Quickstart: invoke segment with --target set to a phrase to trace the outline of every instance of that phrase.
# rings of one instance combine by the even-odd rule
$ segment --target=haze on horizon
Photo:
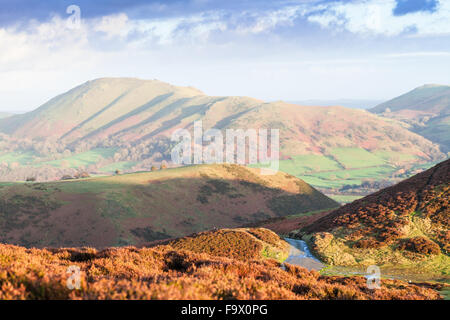
[[[450,50],[450,1],[438,0],[369,0],[340,1],[298,0],[217,1],[213,0],[157,1],[132,0],[110,4],[106,1],[49,1],[1,0],[0,9],[0,111],[21,112],[32,110],[55,96],[87,81],[101,77],[136,77],[144,79],[156,79],[178,85],[195,87],[209,95],[242,95],[270,101],[279,100],[289,101],[354,99],[359,100],[387,100],[427,83],[449,84]],[[81,23],[76,29],[67,22],[71,15],[66,13],[67,6],[76,4],[81,9]]]

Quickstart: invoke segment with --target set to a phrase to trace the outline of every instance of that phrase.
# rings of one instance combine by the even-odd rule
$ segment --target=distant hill
[[[222,130],[225,136],[226,129],[280,129],[280,170],[296,176],[327,193],[336,197],[338,201],[346,202],[356,197],[377,189],[380,184],[372,181],[381,181],[381,185],[394,182],[445,158],[438,146],[422,136],[410,131],[403,122],[376,115],[367,111],[342,107],[325,107],[303,106],[282,102],[267,102],[247,97],[219,97],[209,96],[194,88],[174,86],[157,80],[143,80],[131,78],[103,78],[87,82],[52,99],[34,111],[0,120],[0,181],[23,181],[29,178],[35,178],[39,181],[57,180],[65,175],[74,175],[78,171],[87,171],[92,174],[111,174],[117,170],[124,172],[147,171],[165,161],[171,166],[171,151],[174,144],[170,139],[172,132],[180,127],[192,131],[194,121],[202,120],[204,129],[215,128]],[[349,198],[341,197],[342,193],[351,189]],[[364,182],[371,188],[357,191]]]
[[[367,280],[363,277],[327,277],[297,266],[286,264],[282,267],[280,262],[267,255],[272,253],[286,255],[287,243],[269,230],[251,228],[253,229],[230,229],[213,231],[178,239],[174,243],[148,248],[127,247],[123,248],[106,248],[102,251],[91,248],[27,249],[23,247],[0,244],[0,280],[2,284],[0,299],[30,299],[35,300],[62,299],[172,299],[219,300],[253,299],[257,300],[316,299],[332,300],[337,299],[442,299],[438,291],[443,289],[444,285],[434,284],[411,284],[403,281],[382,279],[380,288],[376,290],[367,290]],[[69,279],[68,266],[80,268],[80,290],[71,290],[66,285]],[[167,311],[169,316],[179,314],[178,310],[174,312]],[[211,244],[204,240],[212,240]]]
[[[271,218],[294,214],[300,214],[328,208],[336,208],[338,204],[299,179],[281,172],[274,175],[260,175],[260,170],[234,165],[201,165],[108,177],[46,183],[3,183],[0,188],[0,242],[15,244],[31,247],[91,246],[95,247],[118,246],[147,243],[152,241],[183,236],[196,232],[217,228],[234,227]]]
[[[423,269],[431,268],[431,272],[440,272],[444,275],[448,275],[450,271],[450,209],[449,205],[450,195],[450,160],[446,160],[432,168],[414,176],[396,185],[381,190],[373,194],[346,205],[319,219],[302,229],[300,233],[309,240],[313,248],[326,262],[337,265],[374,264],[395,265],[399,267],[403,265],[414,265]]]
[[[291,103],[299,105],[314,106],[341,106],[349,108],[360,109],[367,109],[372,108],[378,105],[384,101],[382,100],[378,100],[356,99],[337,99],[333,100],[313,99],[305,100],[288,101]]]
[[[412,130],[428,139],[441,145],[444,152],[450,151],[450,86],[446,85],[424,85],[398,97],[383,103],[371,109],[371,112],[387,117],[403,121],[410,125]]]
[[[378,105],[369,111],[376,113],[381,113],[386,111],[386,108],[389,108],[391,112],[402,112],[406,115],[409,114],[413,117],[414,115],[412,111],[419,113],[435,114],[448,113],[449,111],[450,97],[450,86],[433,84],[428,84],[422,86],[393,99]]]
[[[339,107],[318,108],[301,106],[280,102],[265,103],[261,100],[245,97],[210,97],[196,89],[188,87],[178,87],[155,80],[142,80],[130,78],[104,78],[87,82],[51,100],[34,111],[0,120],[0,131],[17,138],[36,139],[53,138],[75,150],[78,145],[91,146],[108,144],[112,146],[148,144],[159,137],[170,137],[171,132],[177,128],[192,128],[194,120],[203,120],[204,129],[212,127],[220,129],[231,128],[279,128],[281,132],[281,151],[284,156],[292,156],[300,154],[325,154],[328,149],[342,147],[360,147],[369,150],[393,150],[417,156],[428,160],[438,156],[438,152],[429,142],[403,128],[394,122],[388,121],[363,111]]]

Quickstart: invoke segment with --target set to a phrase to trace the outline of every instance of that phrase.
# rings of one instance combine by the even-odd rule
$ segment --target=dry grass
[[[179,249],[175,249],[169,245],[138,249],[134,247],[120,248],[111,248],[100,251],[91,248],[71,249],[30,249],[9,245],[0,245],[0,299],[440,299],[439,294],[433,289],[398,281],[382,280],[382,289],[372,290],[367,288],[365,279],[361,277],[325,277],[314,271],[310,272],[303,268],[289,265],[283,270],[279,262],[272,259],[262,259],[253,253],[242,253],[248,257],[253,256],[257,259],[239,257],[239,259],[224,257],[229,255],[227,251],[215,252],[216,256]],[[73,265],[80,267],[82,273],[80,290],[69,290],[66,285],[68,277],[67,268]],[[251,231],[268,241],[276,240],[269,234],[262,230]],[[227,245],[231,252],[238,252],[234,246],[240,243],[222,244],[224,250]],[[222,239],[228,237],[226,231],[220,231]],[[260,250],[252,246],[246,246],[249,251]],[[185,246],[193,242],[185,240]],[[201,234],[198,239],[203,240]]]
[[[259,259],[263,258],[264,253],[271,253],[270,256],[278,260],[282,261],[287,258],[289,248],[288,244],[277,235],[269,230],[260,228],[248,229],[240,228],[242,229],[223,229],[215,231],[209,231],[178,239],[170,242],[169,245],[177,250],[186,250],[198,253],[206,253],[215,256],[221,256],[228,257],[240,260]]]

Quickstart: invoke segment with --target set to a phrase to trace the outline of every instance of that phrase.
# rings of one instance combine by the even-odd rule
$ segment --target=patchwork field
[[[97,164],[100,160],[105,159],[112,158],[117,150],[117,148],[94,148],[94,149],[67,157],[64,157],[58,160],[46,161],[38,163],[33,164],[37,166],[42,165],[51,165],[57,167],[61,167],[66,166],[71,168],[88,167],[86,166]]]
[[[361,186],[364,182],[371,183],[383,181],[388,182],[392,184],[413,175],[418,170],[423,170],[431,167],[437,163],[433,162],[415,164],[410,162],[415,160],[415,156],[396,152],[382,151],[370,152],[364,149],[350,147],[348,148],[337,148],[331,149],[328,155],[304,155],[294,156],[289,159],[284,160],[280,160],[280,170],[300,178],[306,182],[317,188],[335,200],[341,203],[348,203],[374,191],[379,188],[369,188],[369,190],[364,190]],[[252,167],[262,167],[259,165],[252,165]],[[347,188],[356,190],[346,191]]]

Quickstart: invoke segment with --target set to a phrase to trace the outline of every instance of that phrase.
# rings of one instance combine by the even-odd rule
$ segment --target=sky
[[[327,100],[346,99],[387,100],[427,83],[450,84],[450,0],[356,0],[352,1],[292,0],[179,0],[175,1],[113,0],[54,0],[0,0],[0,111],[23,112],[34,109],[53,97],[89,80],[102,77],[132,77],[161,80],[175,85],[194,86],[209,95],[249,96],[269,101],[279,100],[294,101],[314,99]]]

